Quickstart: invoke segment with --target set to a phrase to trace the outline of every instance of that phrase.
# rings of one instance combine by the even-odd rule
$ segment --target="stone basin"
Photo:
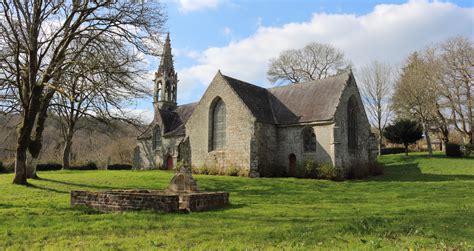
[[[71,191],[71,207],[81,206],[85,206],[105,212],[122,211],[129,211],[150,210],[168,212],[188,211],[193,212],[202,211],[225,206],[229,204],[229,192],[202,192],[180,193],[174,193],[166,191],[156,190],[111,190],[109,191]]]
[[[71,207],[84,206],[106,212],[117,211],[129,211],[150,210],[168,212],[176,212],[180,211],[189,212],[202,211],[225,206],[229,204],[229,192],[204,192],[199,190],[195,181],[189,169],[184,168],[174,176],[166,190],[147,190],[143,189],[129,190],[90,191],[71,191]]]

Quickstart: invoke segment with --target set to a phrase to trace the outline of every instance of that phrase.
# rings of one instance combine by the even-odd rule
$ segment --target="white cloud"
[[[208,84],[219,68],[225,74],[263,86],[270,85],[266,79],[266,73],[269,59],[277,56],[283,50],[302,47],[310,42],[329,43],[344,51],[348,60],[352,62],[357,69],[375,59],[390,63],[400,63],[411,52],[455,35],[463,35],[473,37],[474,9],[458,7],[454,4],[445,2],[432,2],[420,0],[414,0],[404,4],[385,4],[377,5],[372,12],[364,15],[315,13],[309,22],[295,23],[289,23],[279,27],[259,27],[256,33],[247,38],[236,41],[231,41],[228,45],[221,47],[212,47],[198,54],[197,64],[191,67],[178,70],[180,78],[180,92],[178,96],[183,101],[196,101],[202,93],[196,93],[196,90],[201,89]]]
[[[179,10],[184,13],[210,8],[215,9],[220,4],[220,0],[176,0],[179,5]]]

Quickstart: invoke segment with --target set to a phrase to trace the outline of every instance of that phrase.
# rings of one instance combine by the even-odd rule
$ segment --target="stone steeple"
[[[174,69],[173,58],[171,50],[170,38],[168,32],[165,42],[160,64],[158,70],[155,74],[155,86],[154,99],[155,109],[173,110],[177,104],[177,87],[178,79],[177,74]]]

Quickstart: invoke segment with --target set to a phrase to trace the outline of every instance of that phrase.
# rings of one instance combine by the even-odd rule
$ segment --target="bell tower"
[[[178,79],[176,71],[175,73],[171,49],[170,38],[168,32],[166,39],[160,63],[158,70],[155,74],[155,84],[154,97],[155,115],[158,109],[169,110],[173,110],[177,105],[177,87]]]

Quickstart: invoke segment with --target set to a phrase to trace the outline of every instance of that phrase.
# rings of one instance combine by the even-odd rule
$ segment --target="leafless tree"
[[[378,131],[378,153],[380,156],[383,143],[383,132],[391,117],[392,111],[390,102],[393,86],[393,69],[390,65],[376,61],[373,62],[361,69],[362,77],[362,92],[363,96],[369,116],[369,120],[374,128]]]
[[[283,51],[278,58],[271,59],[269,68],[267,72],[268,80],[275,84],[280,84],[285,82],[298,83],[314,80],[321,79],[334,74],[343,69],[348,68],[348,63],[345,62],[343,52],[328,44],[311,43],[302,48]]]
[[[438,111],[436,106],[439,95],[436,82],[431,78],[426,77],[434,71],[418,52],[414,52],[409,57],[405,65],[402,70],[399,81],[395,87],[395,91],[392,100],[394,107],[399,116],[404,117],[414,118],[421,123],[428,148],[429,156],[432,156],[432,151],[430,133],[430,129],[437,119]]]
[[[474,109],[474,48],[472,41],[464,37],[456,37],[447,40],[440,45],[441,53],[441,65],[440,69],[441,73],[441,92],[451,110],[451,118],[454,128],[465,136],[470,143],[474,143],[474,123],[473,119]]]
[[[19,126],[15,162],[15,177],[13,183],[27,185],[27,170],[26,166],[27,151],[36,159],[42,147],[42,136],[49,106],[56,92],[62,88],[62,75],[83,53],[87,48],[99,46],[104,38],[113,42],[108,44],[112,46],[116,43],[130,46],[129,54],[138,51],[145,53],[154,53],[154,49],[159,42],[160,34],[165,18],[160,4],[143,1],[115,1],[107,0],[103,1],[75,0],[71,1],[57,0],[2,0],[0,7],[0,65],[0,92],[2,105],[8,109],[16,109],[22,116],[22,122]],[[82,47],[72,49],[72,42],[81,40]]]
[[[135,67],[140,59],[126,54],[127,47],[108,46],[108,42],[104,42],[100,47],[91,47],[84,51],[83,55],[71,65],[66,72],[62,74],[61,82],[63,83],[61,90],[57,91],[52,104],[52,109],[57,115],[59,122],[64,143],[63,156],[63,168],[69,168],[73,139],[76,131],[94,124],[88,123],[80,123],[83,118],[95,119],[98,122],[110,125],[119,120],[124,120],[131,123],[139,122],[135,116],[123,109],[135,98],[140,98],[150,93],[145,87],[140,84],[139,77],[143,72]],[[80,44],[76,44],[72,47],[80,47]]]

